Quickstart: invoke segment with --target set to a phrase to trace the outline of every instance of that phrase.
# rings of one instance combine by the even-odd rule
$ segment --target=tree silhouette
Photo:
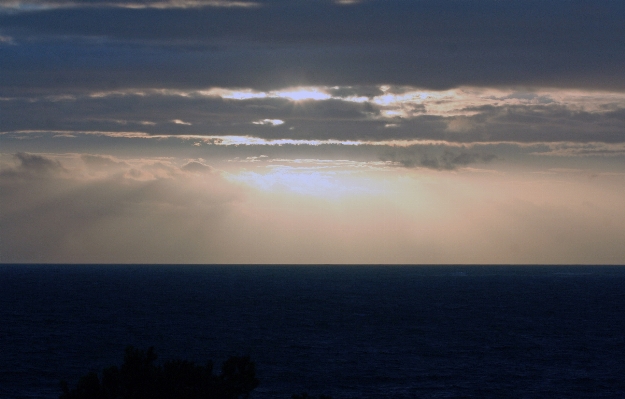
[[[248,356],[239,357],[233,356],[223,363],[221,373],[217,375],[213,374],[213,365],[210,361],[203,367],[192,362],[183,360],[173,360],[165,362],[162,366],[155,364],[157,357],[153,347],[143,351],[130,346],[125,351],[124,362],[120,368],[113,366],[103,370],[101,380],[96,372],[91,372],[81,377],[75,389],[70,389],[66,381],[61,382],[62,393],[58,399],[240,399],[248,398],[250,393],[258,384],[255,374],[255,366]]]

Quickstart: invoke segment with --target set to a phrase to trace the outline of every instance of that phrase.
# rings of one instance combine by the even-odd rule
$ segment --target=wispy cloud
[[[536,155],[551,156],[565,156],[569,157],[582,156],[621,156],[625,155],[625,143],[604,143],[600,142],[578,143],[564,142],[566,143],[545,143],[545,147],[549,149],[545,151],[535,152]]]
[[[16,44],[12,36],[0,35],[0,45],[4,45],[2,44],[9,45],[14,45]]]
[[[425,140],[442,140],[468,143],[482,141],[545,141],[612,142],[625,140],[621,133],[625,127],[625,94],[612,92],[548,89],[525,90],[472,88],[466,87],[443,91],[423,90],[412,87],[370,86],[361,88],[350,86],[335,87],[308,87],[304,93],[325,93],[323,97],[300,100],[251,89],[232,90],[220,88],[201,90],[128,89],[122,91],[96,92],[77,94],[58,94],[54,96],[5,98],[2,104],[6,114],[2,124],[3,130],[111,131],[138,130],[155,136],[175,134],[220,137],[244,136],[264,140],[354,141]],[[280,129],[267,129],[262,126],[280,126]],[[22,116],[25,111],[30,115],[27,119]],[[135,126],[129,129],[119,126]]]
[[[29,12],[62,9],[112,8],[131,9],[141,10],[142,9],[182,9],[212,7],[259,7],[258,3],[251,1],[221,0],[157,0],[136,2],[130,1],[74,1],[70,0],[66,1],[31,0],[23,1],[9,1],[0,2],[0,12]]]

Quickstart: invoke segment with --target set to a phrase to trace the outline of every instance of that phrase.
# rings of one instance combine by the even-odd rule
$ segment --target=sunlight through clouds
[[[202,95],[213,96],[217,96],[229,99],[244,100],[258,98],[285,98],[293,101],[314,100],[326,100],[332,98],[331,94],[326,93],[322,87],[296,87],[278,91],[259,92],[249,89],[236,91],[220,88],[214,88],[212,89],[199,91]]]
[[[326,100],[331,98],[331,95],[324,93],[321,89],[317,88],[299,88],[299,89],[280,91],[273,93],[269,96],[274,96],[282,98],[286,98],[294,101],[313,100]]]
[[[228,173],[224,175],[227,180],[244,184],[265,192],[278,193],[293,193],[306,197],[330,199],[336,199],[348,196],[375,195],[385,195],[385,189],[370,177],[358,172],[335,167],[314,166],[269,165],[262,169],[244,170],[234,173]]]
[[[283,120],[275,119],[265,119],[261,120],[252,122],[253,124],[262,125],[267,125],[276,126],[284,124],[284,122]]]
[[[0,253],[11,261],[222,262],[397,262],[418,263],[519,262],[624,263],[625,177],[625,53],[623,49],[625,2],[540,2],[476,0],[458,1],[312,0],[11,0],[0,2],[0,220]]]

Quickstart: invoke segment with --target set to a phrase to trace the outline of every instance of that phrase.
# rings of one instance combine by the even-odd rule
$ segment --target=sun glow
[[[330,200],[334,200],[352,196],[379,196],[384,194],[386,190],[381,183],[365,172],[352,170],[348,168],[319,165],[296,166],[288,165],[270,165],[254,170],[241,170],[234,173],[225,174],[226,179],[234,182],[243,184],[266,193],[296,194],[300,196]]]
[[[293,101],[314,100],[327,100],[333,97],[317,88],[296,88],[282,91],[274,92],[275,96],[282,98],[286,98]]]
[[[283,122],[285,121],[278,119],[265,119],[261,120],[252,122],[253,124],[262,125],[266,125],[277,126],[285,123]]]
[[[292,101],[315,100],[327,100],[333,98],[330,94],[326,93],[322,87],[293,87],[282,90],[264,92],[260,92],[249,89],[239,90],[233,90],[221,88],[214,88],[207,90],[198,91],[199,94],[205,96],[215,96],[227,99],[242,100],[269,98],[284,98]]]

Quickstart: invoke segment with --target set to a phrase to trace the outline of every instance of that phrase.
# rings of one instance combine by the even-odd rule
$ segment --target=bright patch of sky
[[[244,100],[258,98],[285,98],[293,101],[314,100],[326,100],[332,98],[332,96],[326,92],[326,88],[308,87],[300,87],[296,88],[289,88],[284,90],[263,92],[254,91],[250,89],[244,90],[233,90],[217,88],[198,92],[201,94],[211,96],[217,96],[228,99]]]
[[[382,195],[386,192],[383,187],[375,183],[370,176],[362,175],[352,170],[345,170],[341,163],[335,163],[313,162],[316,160],[300,160],[309,165],[267,165],[260,169],[248,170],[242,170],[236,173],[228,173],[223,175],[227,180],[244,184],[266,192],[283,192],[319,198],[334,199],[350,195]]]

